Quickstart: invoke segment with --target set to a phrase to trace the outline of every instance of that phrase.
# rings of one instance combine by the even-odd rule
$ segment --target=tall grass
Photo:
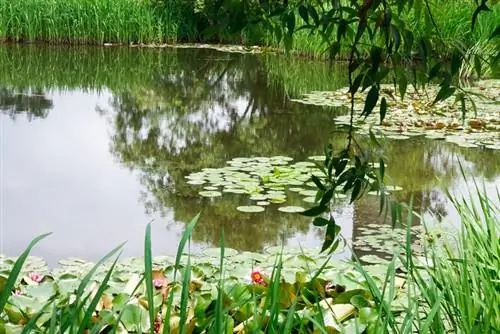
[[[133,0],[55,0],[0,0],[0,38],[11,39],[15,41],[44,41],[54,43],[94,44],[115,43],[159,43],[167,41],[175,41],[177,25],[167,13],[159,13],[147,1]]]
[[[377,306],[377,320],[371,328],[374,332],[411,333],[500,333],[500,280],[499,276],[500,260],[500,209],[495,203],[500,202],[500,194],[487,194],[475,185],[474,195],[464,199],[449,196],[460,216],[460,231],[455,239],[429,243],[425,258],[417,258],[412,254],[410,228],[413,216],[411,204],[405,208],[409,211],[407,222],[407,239],[402,255],[395,254],[393,260],[389,263],[385,281],[382,289],[358,263],[358,270],[363,273]],[[394,309],[390,304],[396,288],[393,283],[398,276],[395,265],[399,260],[405,268],[407,303],[403,311]],[[472,198],[478,198],[478,205]]]

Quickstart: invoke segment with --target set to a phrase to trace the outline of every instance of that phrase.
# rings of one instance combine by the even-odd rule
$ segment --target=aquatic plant
[[[167,41],[176,41],[176,24],[168,12],[160,13],[147,1],[123,0],[118,1],[104,0],[80,0],[60,1],[38,0],[14,1],[0,0],[0,38],[16,41],[43,41],[53,43],[89,44],[118,43],[122,44],[137,43],[159,43]]]
[[[470,96],[467,101],[462,104],[456,103],[459,98],[457,93],[456,99],[448,99],[437,103],[433,101],[440,87],[429,85],[419,91],[409,88],[403,99],[392,85],[381,85],[380,97],[386,101],[386,114],[367,118],[359,117],[352,125],[357,129],[356,134],[368,134],[369,130],[373,131],[375,135],[385,135],[386,138],[399,140],[417,136],[424,136],[429,139],[443,139],[463,147],[473,147],[484,146],[490,149],[500,149],[497,142],[500,135],[500,119],[498,115],[500,85],[499,80],[482,80],[465,89]],[[300,99],[293,99],[294,102],[324,106],[349,107],[351,101],[348,87],[334,91],[317,91],[306,94]],[[354,97],[354,109],[357,115],[361,117],[364,107],[364,102],[367,97],[367,93],[357,93]],[[335,124],[351,126],[350,115],[335,116]],[[382,102],[379,102],[374,108],[380,108]],[[464,112],[467,106],[469,113]]]

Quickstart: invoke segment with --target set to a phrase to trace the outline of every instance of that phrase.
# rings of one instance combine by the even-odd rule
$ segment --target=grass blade
[[[151,227],[151,223],[149,223],[146,228],[144,248],[144,255],[145,277],[145,281],[147,297],[150,325],[150,333],[154,334],[154,325],[155,319],[154,304],[154,300],[153,296],[154,292],[153,288],[152,267]]]
[[[101,282],[99,287],[95,295],[86,311],[77,333],[79,334],[83,334],[87,327],[87,326],[102,295],[107,288],[107,284],[110,278],[119,257],[118,255],[111,266],[102,282]]]
[[[0,314],[1,314],[7,302],[13,288],[21,271],[22,267],[28,256],[33,247],[40,241],[52,233],[46,233],[48,234],[43,234],[33,239],[25,250],[21,255],[16,261],[9,275],[6,283],[3,290],[0,294]]]

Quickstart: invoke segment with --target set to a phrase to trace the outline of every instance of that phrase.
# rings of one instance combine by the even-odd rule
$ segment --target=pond
[[[324,232],[299,215],[280,212],[274,204],[261,213],[242,213],[235,208],[248,202],[244,196],[229,194],[213,199],[198,197],[201,187],[187,184],[185,176],[207,167],[222,167],[232,158],[286,156],[300,162],[321,153],[329,139],[339,148],[345,142],[345,127],[333,125],[333,117],[346,112],[341,108],[327,108],[296,103],[290,100],[314,90],[333,90],[346,86],[346,73],[342,66],[274,56],[230,53],[204,49],[158,49],[42,46],[38,45],[1,45],[0,50],[0,116],[1,144],[0,189],[1,193],[0,252],[12,256],[19,254],[36,235],[46,232],[54,233],[35,248],[32,254],[43,257],[52,265],[62,258],[77,257],[96,260],[123,241],[127,240],[124,256],[138,256],[143,254],[143,237],[146,224],[153,220],[153,254],[173,255],[186,222],[201,212],[200,222],[194,232],[191,248],[194,252],[219,245],[220,229],[224,229],[225,245],[238,250],[261,251],[267,247],[284,244],[293,247],[316,247],[322,244]],[[492,149],[459,147],[443,141],[412,138],[403,141],[385,140],[384,147],[388,165],[386,173],[390,183],[404,188],[394,196],[403,201],[413,197],[416,210],[439,221],[456,221],[457,217],[443,190],[466,191],[467,187],[457,162],[461,161],[467,175],[475,178],[491,190],[500,183],[500,152]],[[334,210],[345,237],[354,240],[354,252],[371,253],[363,242],[364,238],[382,233],[380,228],[391,224],[378,215],[378,198],[368,196],[354,206],[344,202]]]

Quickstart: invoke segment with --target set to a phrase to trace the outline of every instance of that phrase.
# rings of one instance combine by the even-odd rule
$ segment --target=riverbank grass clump
[[[166,12],[160,14],[148,1],[128,0],[67,0],[63,1],[39,0],[26,0],[20,1],[0,0],[0,39],[9,40],[17,42],[40,41],[52,43],[91,44],[117,43],[121,44],[140,43],[162,43],[168,41],[175,41],[177,28],[174,18]]]

